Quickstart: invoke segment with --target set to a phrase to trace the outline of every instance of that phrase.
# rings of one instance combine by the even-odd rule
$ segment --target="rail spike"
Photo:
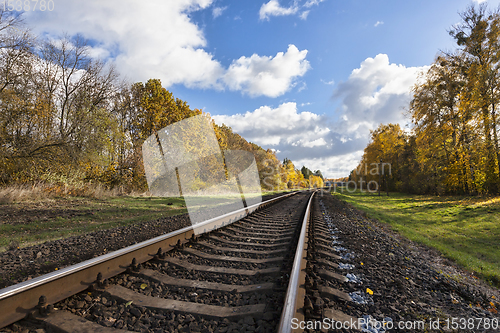
[[[316,278],[313,282],[312,288],[313,290],[317,290],[319,289],[318,287],[318,283]]]
[[[103,289],[107,287],[108,286],[108,282],[107,279],[103,279],[103,276],[101,272],[99,272],[96,279],[96,283],[98,288]]]
[[[195,243],[199,240],[198,239],[194,233],[193,233],[190,239],[191,242]]]
[[[133,258],[130,266],[128,267],[129,271],[134,272],[135,272],[139,271],[139,264],[138,266],[136,258]]]
[[[309,317],[311,316],[311,313],[313,309],[313,306],[311,301],[309,297],[306,295],[304,298],[304,311],[306,316]]]
[[[54,308],[52,304],[48,304],[47,299],[45,295],[41,295],[43,296],[40,296],[38,303],[36,307],[37,310],[40,315],[45,317],[49,315],[48,314],[53,312],[54,310]]]
[[[157,251],[157,252],[154,257],[156,258],[154,259],[164,259],[165,257],[165,253],[163,253],[163,251],[161,247],[159,247]]]

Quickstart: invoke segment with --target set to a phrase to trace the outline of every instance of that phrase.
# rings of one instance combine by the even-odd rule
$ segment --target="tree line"
[[[180,120],[199,115],[207,117],[212,124],[221,150],[246,150],[254,155],[263,189],[281,189],[300,186],[322,186],[322,178],[309,170],[306,177],[287,159],[281,164],[273,151],[248,142],[226,125],[217,126],[208,113],[192,108],[163,87],[159,79],[150,79],[146,82],[129,83],[121,79],[119,73],[112,65],[92,57],[86,40],[80,36],[63,36],[57,40],[40,39],[30,34],[22,23],[21,17],[0,9],[0,185],[35,183],[39,182],[64,185],[96,183],[110,187],[122,186],[128,190],[147,190],[141,147],[145,139],[163,128]]]
[[[500,163],[498,109],[500,102],[500,9],[490,11],[485,3],[478,6],[472,5],[460,14],[461,20],[448,31],[456,43],[456,49],[450,52],[441,52],[413,90],[413,97],[407,110],[413,124],[411,132],[402,130],[398,124],[381,125],[371,133],[371,139],[357,168],[351,172],[350,179],[356,182],[372,182],[373,187],[381,178],[382,186],[390,190],[417,193],[448,194],[498,194],[500,190],[499,167]],[[391,168],[390,172],[381,168],[382,162]]]

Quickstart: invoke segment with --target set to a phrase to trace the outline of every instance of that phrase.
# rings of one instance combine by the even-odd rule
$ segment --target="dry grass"
[[[84,197],[100,199],[104,198],[121,196],[125,195],[136,196],[149,196],[149,192],[140,193],[127,191],[124,187],[116,187],[111,190],[100,184],[92,184],[90,183],[78,186],[73,186],[65,184],[53,184],[37,183],[29,185],[31,184],[12,185],[0,188],[0,204],[7,204],[16,202],[37,201],[59,197]]]
[[[4,204],[23,201],[32,200],[40,200],[46,197],[46,196],[41,186],[21,185],[11,185],[11,186],[0,188],[0,204]]]

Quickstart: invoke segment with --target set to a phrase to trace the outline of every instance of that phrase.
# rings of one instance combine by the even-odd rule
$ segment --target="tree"
[[[146,185],[141,148],[144,140],[153,135],[158,139],[162,129],[176,122],[194,116],[201,115],[200,128],[205,126],[204,120],[213,126],[221,150],[241,150],[251,152],[255,157],[262,187],[268,189],[282,189],[287,182],[294,186],[305,182],[304,176],[287,159],[285,168],[277,158],[275,152],[249,142],[225,125],[217,126],[209,115],[197,109],[191,109],[186,101],[176,98],[155,79],[133,84],[121,82],[115,68],[91,56],[87,42],[82,36],[65,36],[52,40],[32,37],[22,25],[21,17],[0,9],[0,182],[31,182],[50,179],[68,179],[69,173],[74,173],[79,181],[96,181],[109,186],[125,185],[144,190]],[[191,154],[199,152],[202,142],[209,139],[195,128],[182,143]],[[195,180],[203,181],[214,178],[212,173],[221,167],[212,156],[207,156],[200,164],[205,163],[209,167],[200,169]],[[283,172],[287,181],[280,180]]]
[[[320,176],[316,175],[310,175],[309,179],[309,183],[311,187],[318,188],[320,188],[324,186],[324,184],[323,180]]]
[[[453,187],[456,191],[460,186],[461,179],[456,179],[456,168],[451,169],[450,165],[456,161],[459,155],[458,144],[463,131],[469,128],[462,122],[468,119],[461,112],[458,102],[465,85],[462,59],[457,55],[442,55],[437,57],[434,63],[425,75],[425,81],[413,89],[414,95],[410,105],[412,119],[419,149],[418,159],[421,164],[427,166],[422,169],[427,171],[427,182],[436,194],[443,191],[441,184],[448,183],[448,190]]]
[[[311,170],[304,166],[301,169],[301,173],[302,173],[304,178],[306,179],[310,179],[308,178],[314,173]]]
[[[34,37],[30,35],[29,31],[22,24],[21,16],[9,11],[5,11],[0,7],[0,93],[9,87],[15,86],[24,75],[29,68],[30,61],[32,54],[32,50],[34,43]]]
[[[320,170],[315,170],[317,171],[314,171],[313,175],[319,177],[323,180],[324,180],[323,176]]]
[[[401,160],[407,141],[406,136],[398,124],[391,124],[385,125],[381,124],[377,129],[371,132],[371,140],[365,149],[361,162],[356,169],[351,172],[350,179],[359,183],[358,188],[363,189],[367,189],[367,187],[372,190],[384,184],[385,190],[400,190],[402,186],[402,173],[400,172]]]
[[[482,4],[477,7],[472,5],[468,7],[466,11],[460,14],[462,21],[451,28],[449,33],[456,41],[460,51],[463,55],[466,63],[467,87],[470,105],[474,113],[481,121],[483,140],[483,151],[486,159],[483,164],[485,177],[484,189],[489,192],[498,192],[500,185],[499,171],[500,159],[498,136],[497,113],[497,105],[499,101],[500,69],[500,14],[498,10],[487,12],[487,4]]]
[[[450,193],[476,194],[481,193],[498,193],[500,189],[500,180],[499,171],[500,157],[498,137],[498,107],[500,95],[500,11],[488,11],[485,4],[478,6],[470,6],[461,15],[462,21],[448,31],[457,43],[457,49],[452,52],[440,53],[422,79],[414,88],[409,110],[413,125],[412,133],[408,135],[392,125],[382,125],[372,133],[372,140],[365,150],[362,161],[356,170],[351,173],[351,179],[358,181],[367,181],[374,180],[374,176],[365,172],[359,172],[364,166],[376,163],[379,159],[391,164],[392,174],[387,178],[389,188],[435,194]]]

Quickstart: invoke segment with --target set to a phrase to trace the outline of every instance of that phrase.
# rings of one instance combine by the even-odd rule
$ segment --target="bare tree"
[[[25,66],[30,55],[34,41],[34,39],[29,32],[24,26],[20,15],[15,15],[10,12],[0,9],[0,93],[9,86],[15,85],[18,79],[25,74],[26,70]]]

